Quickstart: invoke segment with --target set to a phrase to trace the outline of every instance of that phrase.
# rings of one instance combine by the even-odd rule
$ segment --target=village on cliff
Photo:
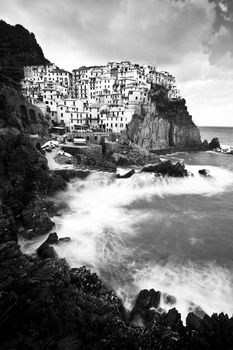
[[[86,132],[101,131],[107,133],[113,132],[121,134],[125,129],[135,113],[142,108],[149,110],[151,107],[151,98],[150,93],[152,84],[158,84],[164,86],[168,92],[168,99],[173,100],[181,99],[180,93],[175,84],[175,77],[165,71],[159,71],[155,66],[134,64],[128,61],[123,61],[119,63],[115,62],[110,62],[104,66],[99,66],[81,67],[70,72],[60,69],[54,64],[24,67],[24,78],[21,82],[22,91],[31,103],[39,107],[50,122],[50,126],[68,132]]]

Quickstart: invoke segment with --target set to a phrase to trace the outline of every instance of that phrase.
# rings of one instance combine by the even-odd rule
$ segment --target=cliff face
[[[167,91],[162,87],[157,85],[152,88],[152,102],[156,104],[156,110],[152,112],[142,112],[134,115],[123,137],[124,141],[131,141],[149,150],[153,150],[173,148],[173,147],[183,149],[200,147],[201,143],[200,133],[188,112],[185,104],[185,100],[169,101],[167,97]]]
[[[23,77],[23,66],[28,65],[41,65],[49,63],[49,62],[44,56],[43,52],[41,48],[38,44],[33,33],[31,33],[22,26],[18,24],[14,26],[12,26],[1,20],[0,23],[0,78],[1,81],[8,81],[19,82]]]
[[[23,75],[23,65],[30,64],[38,65],[47,63],[42,51],[35,39],[34,35],[30,33],[20,25],[11,26],[0,20],[0,141],[0,244],[9,240],[16,240],[19,233],[29,229],[34,232],[35,220],[40,224],[39,233],[45,233],[47,228],[51,226],[51,221],[42,209],[47,207],[43,198],[50,193],[51,194],[58,188],[64,188],[65,184],[63,180],[58,177],[54,177],[49,171],[46,158],[41,154],[40,147],[41,143],[47,140],[49,123],[42,113],[40,109],[29,103],[22,95],[19,89],[19,81]],[[31,219],[28,224],[25,219],[25,211],[28,211],[28,205],[31,209]],[[40,197],[40,205],[37,203]],[[35,212],[39,213],[35,218]]]

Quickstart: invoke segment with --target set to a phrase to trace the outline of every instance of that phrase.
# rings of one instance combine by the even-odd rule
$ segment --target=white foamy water
[[[70,209],[65,211],[61,217],[54,218],[57,232],[60,237],[69,236],[73,240],[55,248],[60,257],[65,257],[72,267],[86,265],[99,274],[106,284],[114,288],[129,310],[132,306],[135,297],[141,289],[152,288],[175,296],[177,301],[175,306],[182,314],[183,320],[190,310],[190,304],[194,303],[210,314],[214,312],[225,312],[231,314],[233,310],[233,284],[230,269],[213,260],[217,243],[213,243],[210,229],[213,225],[217,227],[214,235],[218,235],[218,217],[208,209],[208,203],[213,200],[218,201],[220,196],[232,189],[233,175],[231,171],[222,168],[211,166],[187,166],[188,170],[193,173],[195,177],[181,178],[157,178],[151,173],[137,173],[128,179],[115,179],[113,175],[97,172],[90,175],[87,179],[75,181],[69,185],[67,191],[57,196],[56,200],[66,202]],[[211,177],[206,178],[198,174],[198,170],[203,168],[209,169]],[[162,301],[160,306],[168,310],[169,306]],[[216,226],[212,221],[215,217],[217,221]]]

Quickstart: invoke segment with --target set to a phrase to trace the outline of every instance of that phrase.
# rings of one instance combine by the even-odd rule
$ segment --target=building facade
[[[151,106],[150,91],[152,84],[157,84],[162,85],[168,89],[168,99],[180,99],[180,94],[175,85],[175,79],[172,75],[165,71],[159,71],[155,66],[134,64],[128,61],[120,62],[109,62],[104,66],[97,66],[81,67],[70,72],[60,69],[54,64],[50,64],[46,66],[30,66],[24,67],[24,79],[21,84],[24,95],[34,104],[41,108],[43,112],[49,116],[51,121],[51,125],[61,125],[66,127],[70,131],[90,129],[95,130],[101,130],[105,132],[111,132],[122,133],[127,126],[136,110],[140,107],[147,109]]]

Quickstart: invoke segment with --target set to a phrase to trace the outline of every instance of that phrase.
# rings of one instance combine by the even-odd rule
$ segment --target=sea
[[[66,258],[71,267],[86,266],[98,274],[108,287],[113,288],[128,310],[131,309],[140,290],[153,288],[162,292],[160,307],[166,311],[175,306],[181,314],[184,322],[189,311],[197,312],[201,310],[208,314],[224,312],[232,316],[233,310],[233,155],[222,154],[209,151],[205,152],[180,152],[162,157],[176,161],[184,161],[188,170],[194,175],[187,178],[159,178],[150,173],[140,173],[140,168],[136,169],[135,175],[128,179],[116,179],[112,174],[101,172],[93,172],[87,179],[71,181],[66,191],[56,196],[55,201],[65,203],[61,216],[54,218],[59,237],[70,236],[72,241],[55,247],[59,256]],[[233,128],[200,127],[201,137],[209,141],[214,137],[218,137],[221,144],[233,146]],[[201,169],[208,169],[210,177],[204,177],[197,172]],[[169,295],[175,296],[173,305],[171,305]],[[118,169],[121,174],[128,169]]]

